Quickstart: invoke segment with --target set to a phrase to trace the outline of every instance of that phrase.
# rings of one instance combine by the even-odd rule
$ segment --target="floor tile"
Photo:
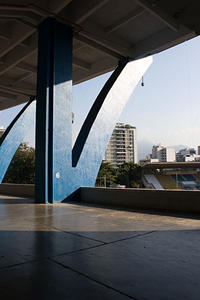
[[[1,293],[1,299],[6,300],[18,299],[23,300],[68,300],[109,300],[113,299],[118,300],[128,300],[129,298],[113,290],[91,280],[77,273],[63,267],[53,262],[47,260],[42,262],[27,263],[16,267],[12,267],[5,270],[0,270],[0,283],[4,298],[3,299]]]
[[[58,231],[0,231],[0,268],[10,265],[21,263],[30,260],[40,259],[45,257],[63,254],[63,253],[67,253],[101,245],[101,243],[71,234],[65,233]]]
[[[78,253],[73,255],[56,257],[55,259],[59,262],[93,278],[120,290],[137,299],[168,300],[186,299],[189,300],[199,300],[199,295],[200,285],[199,281],[200,275],[200,230],[192,230],[190,231],[161,231],[143,235],[130,239],[106,245],[99,248],[87,250],[82,253]]]

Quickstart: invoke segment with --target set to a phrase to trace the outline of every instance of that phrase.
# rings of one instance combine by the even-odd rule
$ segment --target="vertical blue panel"
[[[49,18],[40,24],[39,29],[38,58],[37,98],[36,136],[36,202],[50,202],[60,199],[62,187],[66,178],[66,168],[71,166],[71,115],[72,71],[72,30],[67,26],[58,22],[55,19]]]
[[[39,25],[38,55],[38,60],[37,83],[37,92],[36,115],[36,157],[35,180],[35,192],[36,202],[48,202],[48,125],[49,111],[48,113],[49,105],[50,88],[52,84],[50,76],[52,67],[52,60],[51,56],[52,46],[52,39],[51,35],[52,31],[52,23],[49,18]]]
[[[53,168],[52,172],[53,198],[54,201],[60,201],[63,197],[63,192],[66,181],[70,181],[71,177],[72,161],[72,33],[71,29],[62,24],[56,23],[55,29],[54,48],[54,79],[53,102]]]
[[[0,141],[0,183],[1,183],[4,177],[8,167],[14,155],[20,144],[23,140],[24,138],[33,126],[35,117],[35,101],[32,102],[27,104],[17,116],[14,120],[1,138]]]

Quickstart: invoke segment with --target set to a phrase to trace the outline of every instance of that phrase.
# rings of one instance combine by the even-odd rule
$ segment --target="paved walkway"
[[[31,200],[0,196],[0,296],[2,300],[13,299],[28,300],[65,299],[105,300],[109,299],[122,300],[130,299],[175,300],[184,299],[193,300],[200,299],[200,219],[178,216],[170,216],[140,212],[117,210],[77,204],[35,205]]]

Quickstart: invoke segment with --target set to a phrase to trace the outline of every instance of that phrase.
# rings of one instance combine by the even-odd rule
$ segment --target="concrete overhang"
[[[160,162],[156,163],[148,163],[142,166],[143,169],[176,169],[178,168],[183,169],[189,168],[191,169],[195,169],[200,168],[200,162]]]
[[[200,31],[200,1],[178,0],[99,0],[37,0],[33,1],[27,0],[7,0],[0,4],[0,110],[26,102],[30,96],[35,96],[36,92],[37,57],[37,27],[46,17],[54,17],[59,21],[72,26],[74,30],[73,59],[73,84],[79,83],[112,70],[117,66],[119,60],[127,57],[134,59],[154,54],[174,46],[198,35]]]

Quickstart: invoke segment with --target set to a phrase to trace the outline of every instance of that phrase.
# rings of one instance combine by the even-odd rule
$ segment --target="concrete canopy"
[[[188,168],[195,169],[200,168],[200,162],[158,162],[156,163],[148,163],[142,166],[143,169],[171,169],[182,168],[184,169]]]
[[[0,110],[5,109],[26,102],[30,96],[35,96],[36,92],[37,58],[37,28],[39,23],[49,16],[54,17],[59,21],[72,26],[74,30],[73,53],[73,85],[112,70],[117,66],[119,60],[128,57],[135,59],[157,53],[198,35],[200,30],[200,4],[198,0],[130,0],[51,0],[7,0],[0,4]]]

